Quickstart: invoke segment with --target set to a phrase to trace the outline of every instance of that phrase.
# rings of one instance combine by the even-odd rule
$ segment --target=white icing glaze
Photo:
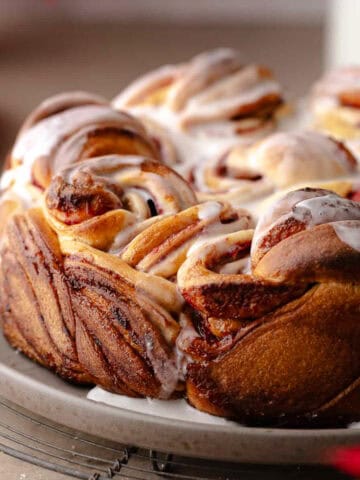
[[[29,169],[21,165],[19,166],[5,171],[1,177],[0,182],[0,191],[2,194],[0,198],[0,202],[7,199],[7,198],[14,197],[21,201],[22,207],[26,209],[32,206],[37,206],[40,200],[41,190],[31,184],[31,175]]]
[[[58,175],[62,177],[67,183],[71,184],[75,182],[79,172],[85,172],[91,174],[93,178],[103,182],[104,179],[131,187],[134,178],[141,179],[141,165],[144,161],[144,157],[111,155],[107,155],[102,157],[97,157],[90,159],[85,162],[81,162],[62,170]],[[150,178],[151,172],[146,175]]]
[[[201,220],[212,219],[210,218],[218,217],[223,207],[222,206],[219,202],[214,201],[210,201],[204,203],[199,206],[198,213],[198,218]]]
[[[343,198],[331,192],[327,193],[321,191],[313,192],[315,191],[298,190],[300,191],[291,192],[274,204],[259,221],[255,230],[251,251],[252,255],[264,237],[275,225],[285,222],[290,218],[294,218],[300,222],[304,223],[306,228],[310,228],[317,225],[348,220],[360,220],[360,203]]]
[[[21,135],[15,144],[12,153],[12,158],[16,161],[20,162],[30,169],[36,159],[43,156],[48,156],[58,144],[70,134],[88,124],[91,118],[91,123],[98,124],[105,123],[110,121],[119,122],[124,122],[124,127],[130,130],[134,130],[134,120],[126,115],[113,110],[106,106],[91,105],[73,108],[44,119],[39,122]]]
[[[110,248],[108,252],[115,255],[119,255],[124,247],[137,235],[154,223],[166,217],[168,215],[160,215],[155,217],[151,217],[147,219],[142,222],[138,222],[138,220],[135,215],[129,212],[129,216],[131,215],[132,217],[130,225],[123,229],[116,235]]]
[[[184,314],[180,314],[180,322],[181,329],[179,334],[176,340],[175,352],[176,356],[176,361],[180,377],[181,380],[185,380],[188,366],[192,361],[191,357],[183,351],[186,350],[196,338],[199,338],[200,336],[191,323],[189,322]]]
[[[203,118],[214,119],[218,118],[221,114],[225,115],[235,110],[236,105],[242,106],[249,105],[256,102],[261,98],[271,94],[280,94],[281,90],[279,85],[276,81],[270,80],[259,82],[253,85],[245,91],[231,96],[214,99],[210,103],[208,101],[211,94],[208,90],[192,98],[188,103],[187,107],[182,115],[182,120],[186,121],[187,118],[192,119]],[[233,79],[231,78],[222,80],[222,82],[226,82]]]
[[[276,202],[270,205],[260,217],[255,229],[251,249],[251,256],[263,238],[279,219],[284,220],[291,215],[293,206],[297,203],[307,198],[311,198],[314,196],[313,192],[308,192],[303,190],[299,190],[294,192],[291,192]]]
[[[332,224],[333,229],[341,241],[349,246],[355,250],[360,252],[360,221],[340,221]]]
[[[344,199],[334,194],[329,194],[327,195],[310,198],[301,201],[294,206],[292,215],[300,221],[306,223],[307,227],[344,220],[360,220],[360,203]]]
[[[154,346],[152,338],[145,333],[145,342],[146,352],[147,356],[151,363],[155,374],[157,378],[161,384],[161,390],[159,394],[160,398],[164,399],[168,399],[175,390],[179,380],[179,374],[176,362],[170,359],[164,360],[164,358],[159,359],[155,351],[154,354]]]
[[[148,269],[148,273],[153,275],[162,276],[167,278],[174,274],[177,270],[179,265],[179,257],[181,257],[182,252],[186,251],[189,245],[190,240],[185,243],[175,250],[166,255],[166,257],[162,259],[153,265]],[[142,269],[140,262],[137,268],[140,270]]]
[[[242,258],[233,262],[227,263],[223,265],[218,269],[218,273],[225,274],[247,274],[251,272],[251,263],[250,256],[246,256],[248,257]]]
[[[219,158],[227,152],[230,148],[242,143],[246,145],[251,143],[258,137],[253,135],[247,135],[239,136],[233,131],[233,127],[230,122],[213,122],[204,129],[196,128],[189,131],[184,131],[179,124],[179,119],[176,114],[164,106],[157,106],[143,105],[130,108],[131,113],[139,118],[144,117],[157,121],[160,125],[166,127],[170,139],[175,146],[181,163],[185,163],[187,168],[196,167],[202,162],[205,162],[212,158]],[[181,174],[182,165],[175,165],[175,167]],[[224,126],[228,128],[224,132]]]
[[[297,131],[295,132],[281,132],[271,135],[249,151],[246,162],[250,168],[268,176],[278,188],[283,188],[295,183],[308,180],[325,180],[353,173],[356,167],[352,164],[344,150],[338,146],[336,142],[326,136],[316,132],[306,131]]]
[[[209,251],[215,251],[217,255],[221,256],[223,254],[231,252],[232,248],[233,248],[230,236],[232,234],[226,233],[219,235],[209,235],[199,239],[192,245],[187,254],[187,258],[193,257],[197,257],[199,259],[204,259],[208,255]]]
[[[223,224],[224,223],[218,222],[208,226],[198,237],[192,244],[188,250],[187,257],[189,257],[200,250],[205,250],[207,246],[216,243],[221,242],[222,238],[226,243],[227,236],[232,233],[247,229],[252,227],[252,221],[249,217],[240,215],[238,219],[232,222]]]

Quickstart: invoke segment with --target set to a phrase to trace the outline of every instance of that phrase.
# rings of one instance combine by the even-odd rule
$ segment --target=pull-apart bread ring
[[[166,399],[184,396],[199,410],[252,424],[270,425],[336,426],[360,419],[360,202],[357,161],[342,142],[316,132],[285,132],[263,137],[275,127],[283,100],[281,89],[268,69],[255,65],[244,65],[234,50],[221,49],[199,55],[184,64],[163,67],[135,82],[114,100],[114,108],[99,96],[81,92],[66,93],[46,100],[27,118],[16,139],[0,183],[0,321],[7,342],[33,360],[73,382],[98,385],[112,392],[133,396]],[[287,192],[264,213],[264,198],[301,184],[314,187]],[[347,89],[343,104],[355,110],[360,104],[355,93]],[[255,229],[251,215],[243,206],[261,214]]]
[[[360,419],[360,308],[360,204],[340,197],[330,191],[315,189],[304,189],[289,193],[272,208],[259,222],[254,233],[247,231],[227,235],[202,249],[194,250],[178,271],[178,286],[190,307],[184,321],[183,331],[178,338],[178,346],[187,358],[187,394],[190,402],[201,410],[234,418],[252,424],[310,425],[321,424],[334,426]],[[238,273],[226,274],[219,272],[219,266],[244,258],[250,253],[249,265],[239,264]]]

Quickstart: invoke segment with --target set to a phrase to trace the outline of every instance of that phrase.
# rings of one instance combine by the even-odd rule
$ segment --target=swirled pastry
[[[59,171],[53,177],[45,194],[42,208],[31,208],[25,212],[14,214],[9,218],[1,239],[1,312],[4,334],[12,345],[64,377],[75,381],[96,383],[112,391],[128,394],[165,398],[175,395],[181,388],[177,370],[174,344],[180,328],[177,319],[183,302],[174,283],[159,277],[154,282],[154,277],[133,268],[118,256],[109,252],[117,236],[143,222],[146,227],[153,218],[176,213],[193,205],[197,201],[189,185],[178,174],[159,162],[137,156],[123,156],[111,155],[85,160]]]
[[[101,97],[83,92],[70,92],[57,95],[46,100],[37,107],[25,121],[18,135],[13,148],[8,157],[7,168],[1,177],[0,186],[1,205],[0,212],[4,218],[13,212],[17,212],[40,203],[43,190],[48,187],[52,177],[59,169],[75,164],[87,158],[109,154],[126,154],[143,155],[160,160],[159,150],[147,134],[143,125],[129,114],[115,111]]]
[[[42,190],[48,186],[54,173],[67,165],[71,165],[84,159],[107,154],[128,154],[143,155],[159,160],[159,152],[152,140],[148,137],[142,124],[127,113],[115,111],[100,97],[82,92],[72,92],[54,96],[44,102],[29,115],[20,131],[9,157],[8,168],[1,180],[1,189],[5,191],[9,187],[28,203],[33,203],[35,194],[33,186]]]
[[[320,133],[309,131],[297,131],[293,132],[281,132],[275,133],[256,143],[248,149],[241,147],[235,147],[220,159],[212,162],[210,161],[192,170],[193,183],[200,199],[205,200],[216,198],[223,201],[228,201],[236,205],[241,205],[251,201],[258,201],[266,196],[285,189],[292,189],[299,184],[319,183],[346,177],[355,176],[358,172],[357,161],[349,149],[341,142]]]
[[[187,371],[187,394],[191,403],[202,410],[215,414],[230,416],[254,424],[310,424],[323,423],[332,425],[360,419],[360,326],[359,321],[360,267],[360,204],[340,197],[327,190],[305,189],[292,192],[279,201],[259,222],[254,232],[250,230],[227,235],[202,249],[194,250],[178,271],[178,283],[180,290],[191,307],[184,321],[183,332],[178,338],[178,345],[191,359]],[[250,253],[249,264],[240,263],[234,273],[219,273],[217,267],[227,262],[245,258]]]
[[[354,66],[352,67],[344,67],[328,73],[316,83],[313,89],[311,99],[311,106],[316,127],[329,133],[340,139],[360,139],[360,67]]]
[[[160,144],[168,145],[169,138],[175,147],[169,158],[178,162],[194,164],[213,158],[218,158],[232,146],[241,143],[250,143],[271,130],[276,122],[276,114],[283,101],[281,88],[269,69],[256,65],[245,65],[236,51],[229,49],[218,49],[198,55],[185,64],[164,66],[135,81],[114,99],[113,104],[117,109],[127,110],[144,119],[150,119],[148,127]],[[155,124],[166,130],[161,131]]]
[[[195,195],[185,180],[166,166],[156,161],[137,156],[125,156],[109,155],[88,160],[64,169],[55,175],[46,193],[47,218],[53,229],[63,236],[79,239],[90,245],[105,250],[110,249],[118,234],[123,234],[126,228],[155,216],[176,213],[196,203]]]
[[[189,208],[175,215],[169,216],[154,223],[140,233],[122,249],[121,256],[128,264],[141,271],[166,278],[171,278],[175,275],[191,249],[199,247],[211,239],[228,232],[234,232],[250,228],[254,224],[247,210],[233,208],[229,205],[218,202],[210,201]]]

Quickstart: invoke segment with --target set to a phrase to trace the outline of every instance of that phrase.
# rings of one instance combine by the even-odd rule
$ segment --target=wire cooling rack
[[[286,479],[308,480],[315,479],[338,480],[346,478],[331,469],[287,466],[278,467],[270,466],[243,465],[174,456],[169,453],[161,453],[113,443],[75,431],[37,416],[18,406],[0,397],[0,451],[44,468],[75,478],[89,480],[121,479],[138,480],[153,480],[161,478],[184,480],[206,479],[211,480],[239,479],[244,480],[273,480]]]

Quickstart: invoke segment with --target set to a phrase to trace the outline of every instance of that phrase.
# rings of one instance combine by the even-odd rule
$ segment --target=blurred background
[[[354,23],[354,30],[358,30],[354,12],[360,9],[359,0],[180,0],[0,0],[0,154],[2,158],[8,149],[24,116],[41,100],[56,92],[72,89],[82,89],[102,94],[110,99],[135,77],[161,64],[183,60],[200,51],[218,46],[231,46],[241,51],[245,61],[255,61],[271,66],[291,97],[303,95],[320,74],[326,65],[339,62],[346,52],[353,52],[353,39],[349,33],[349,23]],[[337,42],[339,36],[345,41]]]

